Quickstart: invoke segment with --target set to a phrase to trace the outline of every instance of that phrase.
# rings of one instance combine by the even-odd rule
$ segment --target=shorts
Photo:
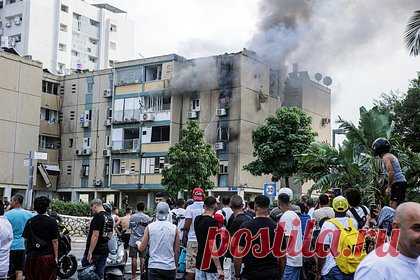
[[[136,257],[145,258],[146,256],[147,250],[143,251],[145,252],[140,252],[137,247],[129,246],[129,257],[132,258],[138,258]]]
[[[11,276],[15,275],[16,271],[23,271],[25,260],[25,250],[11,250],[10,253],[9,273],[9,276]]]
[[[187,244],[186,266],[186,272],[189,273],[195,273],[196,265],[196,258],[198,250],[198,245],[197,241],[188,241]]]
[[[391,185],[391,195],[390,200],[392,201],[396,201],[398,205],[405,201],[406,187],[406,182],[397,182]]]

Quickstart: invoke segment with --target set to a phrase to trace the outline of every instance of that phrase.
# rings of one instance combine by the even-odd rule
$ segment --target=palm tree
[[[416,11],[415,11],[411,18],[409,20],[404,35],[407,47],[411,55],[415,56],[419,55],[420,51],[420,10]]]

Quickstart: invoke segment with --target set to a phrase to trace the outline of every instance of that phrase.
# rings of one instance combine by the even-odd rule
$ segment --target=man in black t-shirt
[[[93,217],[90,224],[89,232],[87,238],[87,242],[85,251],[84,256],[81,262],[83,267],[85,267],[91,264],[95,264],[95,271],[101,280],[104,275],[105,266],[109,251],[108,250],[108,242],[112,234],[113,230],[113,220],[111,215],[106,212],[100,199],[94,199],[91,203],[91,210],[93,214]]]
[[[270,252],[267,256],[260,258],[254,257],[251,249],[246,256],[242,258],[234,258],[235,270],[235,278],[244,280],[257,279],[272,280],[276,279],[280,280],[281,279],[279,263],[278,259]],[[269,206],[270,202],[269,198],[263,195],[260,195],[255,198],[256,217],[252,220],[247,221],[242,224],[240,228],[245,228],[250,230],[253,236],[260,230],[263,228],[269,228],[270,243],[270,247],[273,245],[275,236],[276,225],[269,216]],[[261,242],[260,237],[252,242],[252,246]],[[245,244],[245,240],[241,240],[240,243],[241,251]],[[245,265],[241,276],[241,264]]]
[[[25,278],[29,280],[38,279],[52,280],[57,278],[58,241],[59,233],[58,225],[56,220],[46,215],[47,210],[50,204],[50,200],[44,196],[34,199],[34,210],[39,214],[29,219],[26,224],[22,235],[26,241],[26,249]]]
[[[198,249],[196,259],[196,268],[195,279],[218,279],[219,277],[223,277],[223,269],[220,260],[216,257],[212,257],[211,265],[209,269],[203,269],[203,257],[206,244],[208,236],[208,232],[210,227],[218,227],[218,223],[213,217],[217,207],[217,202],[214,197],[208,196],[204,201],[204,213],[196,217],[194,221],[194,226],[195,232],[197,239]]]

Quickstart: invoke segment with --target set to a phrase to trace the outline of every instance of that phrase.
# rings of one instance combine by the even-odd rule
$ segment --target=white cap
[[[169,213],[170,209],[168,204],[165,202],[159,202],[156,208],[156,218],[161,221],[167,220]]]
[[[293,200],[293,193],[292,189],[291,189],[287,187],[283,187],[285,188],[280,188],[278,192],[278,195],[283,194],[287,194],[291,200],[292,198]]]

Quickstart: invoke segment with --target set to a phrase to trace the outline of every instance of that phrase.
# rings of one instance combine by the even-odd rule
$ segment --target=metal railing
[[[139,149],[139,139],[125,139],[127,140],[112,141],[112,150],[115,151],[124,151],[137,152]]]

